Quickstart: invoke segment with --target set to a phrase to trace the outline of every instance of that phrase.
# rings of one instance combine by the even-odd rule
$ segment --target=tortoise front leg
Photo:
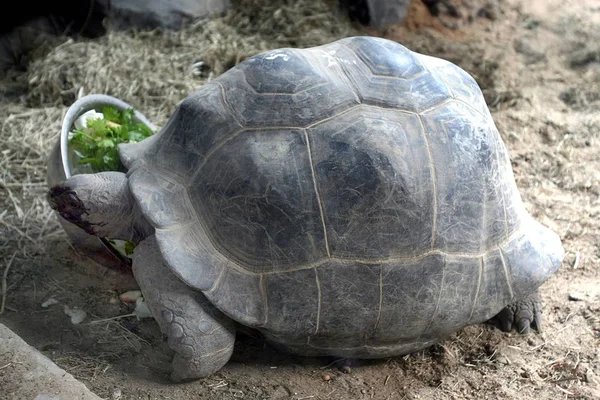
[[[169,345],[176,353],[173,359],[171,379],[176,382],[206,377],[217,371],[227,363],[233,351],[235,336],[234,322],[219,311],[205,298],[203,294],[188,287],[171,272],[164,262],[154,236],[150,236],[135,247],[133,258],[133,272],[153,316],[160,326],[162,332],[167,336]]]
[[[514,327],[520,333],[524,334],[529,333],[531,328],[535,329],[536,331],[540,332],[542,328],[542,299],[537,291],[523,299],[516,301],[508,305],[493,318],[489,322],[496,326],[505,332],[510,332]]]

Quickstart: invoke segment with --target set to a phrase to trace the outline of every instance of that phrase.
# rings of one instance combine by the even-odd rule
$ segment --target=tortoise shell
[[[156,229],[156,238],[166,263],[187,285],[199,289],[216,307],[242,324],[262,330],[270,339],[304,353],[370,357],[409,353],[469,324],[486,321],[515,299],[530,294],[558,268],[564,255],[559,236],[532,219],[522,204],[505,147],[474,78],[450,62],[412,52],[396,42],[373,37],[352,37],[314,48],[273,50],[251,57],[205,85],[182,102],[159,134],[138,144],[121,146],[122,161],[129,170],[130,187],[144,215]]]

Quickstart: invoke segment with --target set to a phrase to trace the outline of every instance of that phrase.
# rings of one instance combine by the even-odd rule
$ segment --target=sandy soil
[[[538,0],[523,2],[515,0],[495,2],[464,1],[461,16],[434,18],[415,1],[408,22],[382,33],[416,51],[449,59],[473,74],[482,88],[499,129],[509,149],[518,185],[527,208],[536,218],[560,234],[567,252],[563,267],[542,286],[545,326],[542,333],[523,336],[503,333],[489,326],[470,326],[429,349],[403,357],[357,363],[340,369],[331,359],[295,358],[271,348],[260,338],[240,336],[232,360],[213,377],[179,386],[168,383],[169,358],[154,320],[129,317],[109,319],[132,312],[131,305],[115,301],[118,294],[136,285],[119,274],[106,272],[72,251],[44,201],[45,158],[57,134],[61,116],[78,87],[66,89],[56,86],[40,90],[39,76],[31,68],[2,78],[0,112],[3,122],[1,152],[0,258],[7,289],[0,320],[99,395],[111,399],[395,399],[600,399],[600,124],[600,3],[596,0],[578,1]],[[172,101],[153,102],[145,98],[151,116],[160,124],[170,115]],[[83,324],[71,325],[63,306],[83,308],[89,315]],[[189,86],[175,82],[180,71],[174,67],[171,98],[178,100]],[[111,86],[111,91],[134,103],[140,88],[119,91]],[[51,50],[38,56],[41,62],[57,55]],[[40,305],[51,297],[60,303],[45,308]],[[72,75],[60,70],[62,82],[68,82]],[[248,54],[232,52],[239,59]],[[352,27],[356,32],[377,34]],[[24,143],[16,151],[14,142]],[[29,121],[35,115],[36,125]]]

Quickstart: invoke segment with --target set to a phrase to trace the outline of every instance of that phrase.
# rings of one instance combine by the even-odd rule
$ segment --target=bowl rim
[[[73,175],[71,165],[69,161],[69,150],[68,145],[69,135],[77,118],[84,113],[91,110],[102,111],[98,108],[106,106],[112,106],[120,110],[124,110],[130,108],[134,109],[133,120],[137,123],[141,123],[145,125],[156,135],[159,129],[143,114],[130,104],[118,98],[109,95],[101,94],[89,94],[78,99],[69,107],[62,121],[59,146],[60,165],[66,180]],[[97,237],[107,251],[128,268],[127,271],[131,273],[131,259],[123,255],[105,238]],[[116,270],[123,271],[122,267],[108,267]]]
[[[71,166],[69,162],[68,151],[68,138],[76,119],[85,112],[92,110],[101,111],[97,108],[104,106],[112,106],[121,110],[132,108],[134,112],[133,118],[135,122],[144,124],[152,130],[153,134],[157,134],[157,128],[153,123],[149,121],[147,117],[130,104],[118,98],[109,95],[101,94],[89,94],[78,99],[70,106],[65,115],[62,122],[60,140],[60,153],[62,169],[67,179],[72,176]]]

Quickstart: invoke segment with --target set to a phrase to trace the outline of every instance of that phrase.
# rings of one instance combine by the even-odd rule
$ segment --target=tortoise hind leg
[[[533,329],[539,332],[542,330],[542,299],[537,291],[525,298],[514,302],[508,305],[493,318],[489,322],[505,332],[510,332],[514,327],[518,333],[527,334]]]
[[[133,258],[133,272],[153,316],[160,326],[162,332],[167,336],[169,347],[176,353],[173,359],[171,379],[177,382],[205,377],[217,371],[228,362],[233,350],[235,339],[235,331],[234,322],[219,311],[205,298],[203,294],[188,287],[174,275],[164,263],[154,236],[150,236],[136,246]]]

